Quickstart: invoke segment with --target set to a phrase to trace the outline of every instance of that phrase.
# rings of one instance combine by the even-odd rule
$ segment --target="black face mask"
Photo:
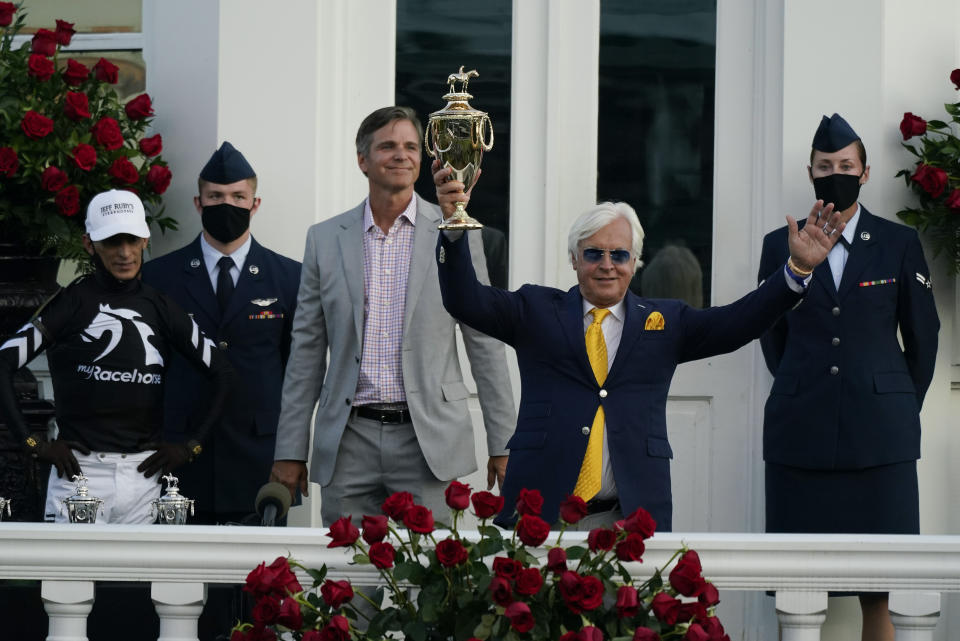
[[[825,205],[833,202],[835,212],[844,211],[857,202],[860,189],[860,180],[861,176],[848,174],[836,173],[831,175],[812,179],[816,198],[823,201]]]
[[[214,205],[202,206],[202,224],[204,229],[216,240],[222,243],[230,243],[244,234],[249,227],[251,210],[224,203]]]

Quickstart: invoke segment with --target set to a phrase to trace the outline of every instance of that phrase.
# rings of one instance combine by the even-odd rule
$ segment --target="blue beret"
[[[229,184],[256,176],[254,171],[241,152],[236,149],[231,143],[225,141],[219,149],[215,151],[201,171],[199,177],[205,181],[220,184]]]
[[[835,113],[829,118],[824,115],[812,141],[812,148],[819,151],[830,153],[840,150],[860,138],[848,123],[839,114]]]

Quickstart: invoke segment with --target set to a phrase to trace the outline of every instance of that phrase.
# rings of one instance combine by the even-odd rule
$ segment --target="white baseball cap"
[[[112,189],[94,196],[88,205],[86,217],[86,231],[92,241],[99,241],[118,234],[128,234],[142,238],[150,238],[150,231],[145,219],[145,211],[142,203],[137,195],[129,191]]]

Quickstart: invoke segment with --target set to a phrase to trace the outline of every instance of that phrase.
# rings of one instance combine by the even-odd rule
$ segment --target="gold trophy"
[[[494,140],[493,129],[488,113],[471,108],[468,102],[473,96],[466,92],[470,78],[480,76],[476,70],[465,72],[462,65],[457,73],[448,76],[449,92],[442,97],[448,102],[443,109],[430,114],[424,138],[425,151],[432,158],[438,158],[444,167],[451,167],[453,171],[449,179],[462,181],[464,190],[468,191],[476,181],[484,151],[491,151]],[[466,202],[457,202],[454,214],[440,225],[438,229],[461,230],[481,229],[483,225],[466,213]],[[461,91],[457,92],[454,85],[461,82]]]

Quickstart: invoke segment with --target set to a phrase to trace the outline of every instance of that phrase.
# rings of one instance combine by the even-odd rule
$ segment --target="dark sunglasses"
[[[595,264],[600,263],[603,259],[604,254],[609,254],[612,263],[618,265],[626,264],[631,259],[631,253],[629,250],[619,249],[608,250],[596,248],[585,248],[582,253],[584,261],[588,263]]]

